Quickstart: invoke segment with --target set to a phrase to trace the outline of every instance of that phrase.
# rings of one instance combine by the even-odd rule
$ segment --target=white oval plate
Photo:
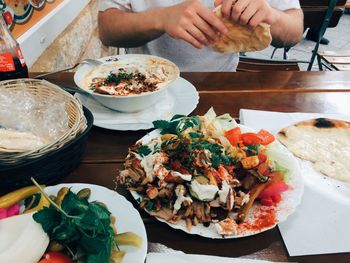
[[[114,111],[103,106],[91,96],[76,93],[75,96],[81,100],[82,104],[90,110],[94,117],[94,125],[103,128],[114,130],[137,130],[153,128],[153,121],[161,119],[169,120],[176,114],[189,115],[196,107],[199,100],[199,95],[195,87],[189,82],[183,78],[179,77],[175,82],[171,83],[162,100],[151,107],[136,113],[125,113]]]
[[[277,162],[282,166],[288,169],[289,171],[287,184],[290,186],[288,190],[282,194],[282,199],[277,206],[268,207],[255,203],[250,211],[246,220],[239,228],[239,234],[234,236],[223,236],[218,234],[213,223],[211,223],[208,228],[201,224],[192,227],[190,232],[186,227],[185,220],[180,220],[179,224],[172,224],[162,219],[155,217],[160,221],[166,223],[173,228],[181,230],[189,234],[196,234],[207,238],[220,239],[228,239],[244,237],[254,235],[268,230],[274,228],[277,224],[286,220],[288,216],[292,214],[300,203],[304,188],[300,167],[298,161],[280,142],[276,141],[268,147],[267,153],[270,159]],[[276,217],[276,222],[270,226],[257,229],[250,227],[259,223],[259,216],[271,213],[275,213]],[[145,136],[141,140],[142,143],[146,143],[159,135],[159,130],[155,130]],[[141,196],[135,191],[130,191],[135,200],[140,200]],[[253,131],[251,128],[241,125],[240,126],[243,132],[249,132]]]
[[[61,184],[45,188],[45,192],[51,195],[56,195],[59,189],[65,186],[70,188],[75,193],[84,188],[91,188],[91,197],[89,198],[89,202],[97,200],[106,204],[109,210],[116,218],[116,228],[119,233],[131,231],[142,237],[143,241],[142,246],[139,248],[128,246],[120,246],[120,248],[126,252],[123,263],[143,263],[146,257],[147,251],[147,237],[145,228],[139,212],[134,208],[132,204],[121,195],[116,192],[101,186],[89,184],[82,184],[79,183],[75,184]]]

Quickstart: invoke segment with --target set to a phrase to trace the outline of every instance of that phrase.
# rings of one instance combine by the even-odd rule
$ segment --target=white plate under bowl
[[[192,227],[190,231],[186,228],[186,224],[185,220],[180,220],[179,224],[173,224],[156,217],[156,219],[167,224],[173,228],[181,230],[189,234],[194,234],[213,239],[226,239],[239,238],[258,234],[273,228],[278,224],[286,220],[288,216],[292,214],[300,203],[304,188],[304,185],[299,164],[295,157],[280,143],[277,140],[267,147],[267,153],[271,161],[276,161],[277,163],[289,170],[287,183],[290,187],[286,192],[282,193],[282,199],[276,206],[268,207],[255,203],[249,211],[246,222],[242,223],[253,227],[242,228],[243,230],[240,234],[233,236],[223,236],[217,233],[215,226],[212,222],[207,228],[202,223]],[[259,221],[261,215],[274,212],[276,216],[276,219],[274,224],[267,227],[263,227],[257,228],[261,222]],[[160,135],[159,130],[155,130],[145,136],[140,140],[144,144],[148,142],[152,139]],[[143,198],[135,191],[130,191],[135,200],[140,200]],[[246,126],[240,125],[243,132],[253,132],[255,131]]]
[[[94,117],[94,125],[103,128],[114,130],[140,130],[153,128],[153,121],[161,119],[168,120],[176,114],[189,115],[196,107],[199,100],[199,95],[195,87],[190,82],[180,77],[176,81],[172,83],[166,91],[162,100],[151,107],[136,113],[125,113],[111,110],[103,106],[90,95],[76,94],[74,95],[81,100],[82,104],[90,110]]]
[[[83,184],[78,183],[74,184],[61,184],[45,188],[45,192],[51,195],[56,195],[59,189],[65,186],[70,188],[75,193],[84,188],[91,188],[91,195],[88,201],[93,201],[97,200],[106,204],[109,210],[116,218],[116,228],[119,233],[127,232],[131,231],[140,236],[143,240],[142,246],[139,248],[128,246],[120,246],[121,250],[127,251],[122,263],[143,263],[146,257],[147,251],[147,237],[145,227],[138,211],[133,206],[133,205],[122,196],[116,192],[101,186],[89,184]]]

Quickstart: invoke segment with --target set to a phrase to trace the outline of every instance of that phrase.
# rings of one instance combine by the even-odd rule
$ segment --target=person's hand
[[[191,44],[196,48],[200,48],[204,45],[208,45],[213,41],[217,40],[220,33],[226,34],[227,30],[225,26],[217,16],[212,11],[197,0],[189,0],[177,5],[164,8],[162,18],[163,28],[165,32],[174,38],[184,40]]]
[[[268,4],[266,0],[215,0],[215,6],[222,5],[222,15],[226,18],[238,22],[242,25],[248,25],[254,28],[255,27],[262,22],[265,22],[271,25],[277,20],[277,14],[273,8]]]

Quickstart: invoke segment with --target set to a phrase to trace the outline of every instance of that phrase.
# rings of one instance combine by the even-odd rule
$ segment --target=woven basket
[[[13,165],[26,162],[31,159],[34,159],[47,154],[52,151],[60,148],[72,140],[86,128],[86,119],[84,115],[82,106],[80,102],[70,94],[59,87],[51,83],[44,80],[28,79],[17,79],[19,80],[0,81],[0,90],[23,91],[29,92],[39,100],[45,102],[49,97],[51,102],[56,101],[60,103],[64,102],[68,116],[68,122],[69,130],[60,137],[52,142],[34,150],[18,152],[8,151],[0,151],[0,166]]]
[[[33,184],[30,179],[31,177],[35,178],[38,183],[48,185],[57,183],[61,179],[73,171],[79,164],[85,150],[89,132],[93,124],[93,117],[90,111],[84,108],[84,112],[86,117],[87,123],[86,129],[72,140],[60,148],[59,149],[55,149],[46,154],[36,158],[30,159],[23,163],[10,166],[0,166],[0,195],[25,186]]]

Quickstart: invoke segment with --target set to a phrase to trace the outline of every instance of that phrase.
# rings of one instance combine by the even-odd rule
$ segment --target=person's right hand
[[[219,37],[220,32],[224,34],[228,31],[226,27],[214,13],[214,12],[205,6],[198,0],[189,0],[180,4],[164,8],[163,10],[162,23],[163,30],[172,37],[176,39],[183,39],[197,48],[202,48],[203,45],[208,45]]]

